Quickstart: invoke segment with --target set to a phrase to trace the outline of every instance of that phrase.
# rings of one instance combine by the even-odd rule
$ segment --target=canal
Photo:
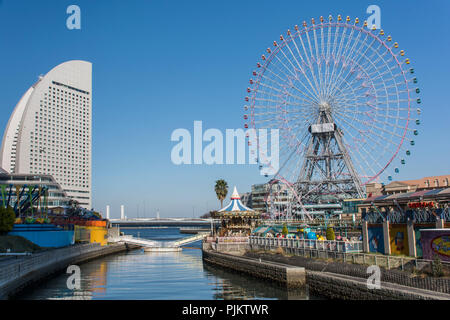
[[[272,284],[214,267],[202,263],[201,242],[189,245],[180,252],[155,253],[145,252],[140,249],[101,258],[80,265],[81,273],[81,284],[80,289],[69,290],[67,286],[68,274],[60,274],[34,288],[29,289],[21,294],[18,299],[30,300],[41,299],[53,299],[134,300],[188,300],[235,299],[318,299],[309,295],[307,286],[301,290],[287,290]],[[123,229],[123,233],[155,240],[175,240],[189,235],[180,234],[179,228],[156,228],[152,229]]]

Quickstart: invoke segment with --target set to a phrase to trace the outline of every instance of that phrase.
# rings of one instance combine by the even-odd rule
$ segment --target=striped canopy
[[[242,204],[241,200],[236,187],[234,187],[234,189],[233,193],[231,197],[231,201],[228,205],[223,208],[218,211],[220,212],[231,212],[254,211],[254,210],[247,207]]]

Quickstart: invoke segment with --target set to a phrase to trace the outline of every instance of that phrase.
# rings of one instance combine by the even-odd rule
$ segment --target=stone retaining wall
[[[390,288],[382,285],[380,289],[369,289],[364,281],[358,281],[354,279],[341,278],[339,275],[332,275],[324,273],[311,271],[307,271],[307,282],[310,293],[330,299],[353,300],[421,300],[440,299],[440,297],[406,290],[402,290],[398,288]]]
[[[428,291],[422,289],[410,288],[396,284],[383,282],[380,289],[369,289],[367,285],[366,279],[368,275],[364,273],[364,277],[357,277],[340,274],[325,272],[326,266],[319,261],[315,261],[311,259],[305,265],[317,271],[307,270],[304,268],[299,268],[290,272],[292,265],[283,264],[276,255],[271,256],[259,255],[263,260],[216,252],[207,249],[203,249],[203,259],[206,263],[243,273],[259,278],[286,285],[287,289],[303,287],[307,284],[309,292],[315,295],[332,299],[355,300],[417,300],[440,299],[450,299],[450,295]],[[251,254],[252,257],[258,257],[258,254]],[[357,268],[363,266],[355,265]]]
[[[0,267],[0,299],[7,299],[16,295],[25,288],[46,278],[57,272],[65,269],[69,265],[82,263],[99,257],[132,249],[137,247],[124,244],[113,244],[101,247],[97,244],[86,244],[51,250],[33,255],[28,257],[21,257],[14,261],[4,261]]]
[[[363,265],[349,263],[345,263],[333,261],[323,261],[325,260],[307,258],[299,256],[284,256],[280,254],[275,254],[267,252],[253,252],[247,252],[246,256],[254,258],[260,258],[271,261],[299,266],[312,271],[328,272],[338,274],[367,279],[369,275],[367,272],[367,266]],[[407,272],[399,270],[388,270],[381,267],[381,281],[417,288],[449,294],[450,292],[450,279],[426,277],[424,278],[417,276],[415,276]]]
[[[208,250],[203,250],[203,260],[207,263],[215,265],[250,275],[261,279],[273,281],[288,288],[299,288],[305,286],[305,269],[303,268],[265,261],[261,262],[255,259],[240,257],[228,254],[215,252]]]

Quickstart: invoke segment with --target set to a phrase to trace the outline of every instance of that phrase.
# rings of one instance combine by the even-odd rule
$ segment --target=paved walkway
[[[399,291],[403,292],[407,294],[417,294],[429,299],[446,300],[450,300],[450,294],[442,293],[423,289],[395,284],[396,283],[385,282],[381,281],[381,287],[386,289],[390,289],[394,291]],[[339,280],[345,279],[349,281],[361,284],[366,284],[367,280],[366,279],[328,272],[323,272],[313,271],[307,270],[307,273],[325,275],[332,278]],[[376,288],[372,290],[377,290]]]

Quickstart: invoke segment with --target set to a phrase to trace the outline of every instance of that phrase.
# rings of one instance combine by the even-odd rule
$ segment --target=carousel
[[[243,205],[235,186],[234,191],[231,197],[231,202],[226,206],[218,211],[212,212],[212,217],[220,221],[220,228],[218,232],[218,237],[245,237],[250,235],[252,229],[257,228],[257,222],[260,217],[260,213]]]

